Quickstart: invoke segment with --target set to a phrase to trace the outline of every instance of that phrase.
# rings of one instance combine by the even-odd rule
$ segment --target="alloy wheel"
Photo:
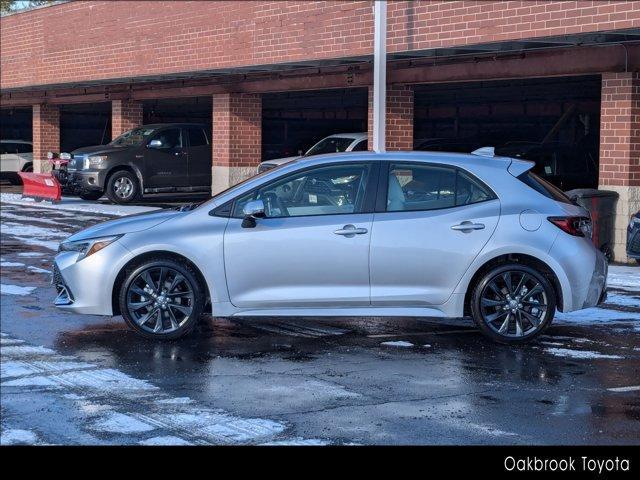
[[[114,192],[118,197],[123,199],[128,198],[131,194],[134,187],[133,182],[129,178],[125,177],[120,178],[116,179],[113,185]]]
[[[518,270],[509,270],[500,273],[492,278],[483,289],[480,298],[480,311],[484,322],[492,331],[501,336],[512,338],[521,338],[532,334],[542,327],[548,308],[548,298],[543,284],[533,276],[528,273]]]
[[[157,334],[165,334],[173,332],[185,325],[193,313],[195,302],[195,298],[193,286],[180,272],[169,267],[153,267],[140,272],[131,283],[127,292],[126,304],[129,314],[139,327],[148,333]]]

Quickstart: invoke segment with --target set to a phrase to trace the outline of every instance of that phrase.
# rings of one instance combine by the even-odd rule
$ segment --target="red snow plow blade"
[[[57,179],[51,174],[45,174],[26,172],[17,172],[23,181],[23,188],[22,197],[29,197],[38,200],[49,200],[55,203],[59,202],[61,199],[61,186]]]

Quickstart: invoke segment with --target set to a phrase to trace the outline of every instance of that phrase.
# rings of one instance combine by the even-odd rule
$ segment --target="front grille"
[[[55,287],[57,292],[57,296],[54,301],[54,305],[69,305],[73,303],[74,299],[72,294],[70,290],[66,284],[55,262],[53,266],[52,279],[52,283]]]
[[[83,166],[84,159],[84,155],[77,154],[79,155],[73,155],[73,159],[71,159],[68,165],[68,170],[73,171],[78,170],[82,170]]]

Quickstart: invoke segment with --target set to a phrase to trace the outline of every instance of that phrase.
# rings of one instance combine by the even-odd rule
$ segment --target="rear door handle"
[[[342,229],[334,230],[334,234],[348,237],[352,237],[355,235],[359,235],[368,233],[368,230],[365,228],[358,228],[351,224],[345,225]]]
[[[473,223],[469,221],[466,221],[459,224],[451,226],[451,230],[462,231],[481,230],[485,228],[485,225],[480,223]]]

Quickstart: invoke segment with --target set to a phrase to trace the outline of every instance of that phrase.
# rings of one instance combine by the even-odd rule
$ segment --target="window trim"
[[[459,166],[450,164],[442,163],[424,162],[412,160],[404,161],[394,161],[386,160],[380,169],[375,212],[377,214],[382,213],[389,214],[411,212],[423,212],[436,211],[464,207],[475,205],[494,200],[499,200],[499,198],[493,189],[475,175],[468,170]],[[390,167],[393,164],[427,166],[439,168],[448,168],[454,170],[456,174],[456,191],[457,189],[458,173],[462,172],[467,175],[490,193],[493,197],[481,201],[462,205],[458,205],[428,209],[418,209],[391,211],[387,211],[388,189],[388,182]]]
[[[231,209],[228,215],[229,219],[241,219],[244,217],[234,217],[232,214],[235,209],[236,203],[239,198],[249,194],[255,193],[258,190],[266,187],[273,183],[278,182],[291,175],[297,175],[313,169],[335,166],[364,165],[371,165],[369,177],[365,186],[365,196],[363,203],[362,211],[358,212],[340,213],[333,213],[313,215],[306,215],[267,217],[259,220],[264,221],[279,219],[286,219],[316,217],[339,216],[365,214],[374,213],[380,170],[380,162],[371,160],[360,160],[362,161],[334,162],[314,165],[293,171],[277,177],[269,181],[257,186],[250,190],[241,193],[218,208],[231,203]],[[209,215],[217,216],[214,209]]]

